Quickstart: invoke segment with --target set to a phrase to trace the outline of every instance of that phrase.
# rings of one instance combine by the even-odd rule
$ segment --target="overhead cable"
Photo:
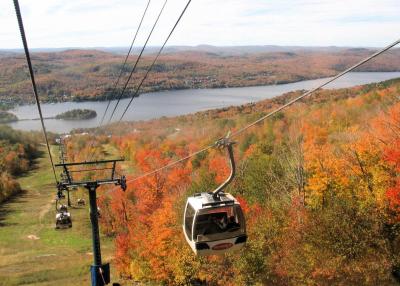
[[[14,4],[17,17],[18,21],[19,28],[23,44],[26,58],[29,70],[33,91],[35,98],[40,118],[42,129],[44,136],[51,165],[55,181],[57,184],[57,178],[54,164],[53,159],[51,152],[48,138],[45,126],[39,98],[36,85],[34,73],[32,65],[28,46],[27,42],[23,23],[19,4],[19,0],[14,0]]]
[[[122,98],[131,79],[134,72],[135,72],[137,65],[140,60],[149,40],[161,16],[168,1],[169,0],[165,0],[163,5],[157,17],[147,38],[145,43],[142,48],[140,53],[133,67],[127,80],[126,81],[122,90],[119,94],[118,98],[110,117],[108,123],[110,123]]]
[[[131,43],[130,47],[126,56],[123,64],[120,70],[119,76],[118,77],[115,83],[112,91],[109,98],[108,103],[104,112],[100,123],[98,127],[99,127],[103,124],[106,114],[113,99],[119,83],[121,77],[124,71],[127,62],[138,34],[142,25],[142,23],[144,19],[151,1],[152,0],[148,0],[147,4],[140,21],[133,39]]]
[[[382,49],[378,51],[372,55],[366,58],[354,65],[342,72],[328,80],[319,86],[311,90],[304,93],[298,97],[292,100],[273,111],[269,113],[248,125],[232,133],[231,137],[235,137],[251,127],[261,122],[277,113],[282,110],[290,106],[305,97],[310,95],[334,81],[369,61],[383,53],[400,43],[400,39]]]
[[[129,49],[122,66],[118,77],[114,85],[113,89],[111,93],[108,97],[108,102],[105,110],[103,114],[100,122],[97,128],[101,127],[103,123],[111,103],[114,98],[118,85],[123,73],[124,73],[125,68],[134,44],[136,40],[138,34],[140,30],[144,19],[151,1],[152,0],[148,0],[147,4],[144,11],[134,36]],[[95,153],[94,150],[86,157],[86,161],[91,161]],[[89,153],[95,142],[95,137],[91,142],[89,148]]]
[[[153,67],[160,55],[165,46],[170,38],[181,19],[186,11],[188,7],[191,2],[191,0],[189,0],[184,8],[181,13],[179,17],[173,27],[168,36],[159,50],[155,58],[152,63],[147,70],[146,74],[145,75],[136,89],[129,102],[119,120],[120,123],[130,106],[134,98],[139,96],[139,92],[142,85],[148,76]]]

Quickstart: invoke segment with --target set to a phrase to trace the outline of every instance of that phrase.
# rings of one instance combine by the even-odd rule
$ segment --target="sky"
[[[193,0],[168,44],[173,45],[196,45],[205,44],[221,46],[256,45],[327,46],[383,47],[400,38],[400,0]],[[124,47],[129,46],[148,0],[20,0],[21,11],[30,48],[85,47]],[[0,0],[0,49],[22,48],[13,2],[9,0]],[[149,42],[150,47],[161,45],[178,17],[187,0],[168,0],[165,10]],[[135,46],[142,45],[165,0],[151,0],[149,8]]]

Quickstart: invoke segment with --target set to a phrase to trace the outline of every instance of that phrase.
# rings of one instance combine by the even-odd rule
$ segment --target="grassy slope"
[[[89,284],[89,267],[92,262],[91,234],[88,207],[70,209],[73,221],[73,229],[55,231],[54,227],[55,209],[53,200],[55,192],[51,170],[48,157],[38,159],[38,168],[25,177],[18,180],[24,190],[23,194],[0,206],[0,285],[23,285],[27,284],[42,285],[78,285]],[[110,239],[102,238],[103,261],[109,261],[113,252],[113,244]],[[77,193],[72,195],[73,203],[81,192],[82,196],[86,197],[86,193],[82,190]],[[27,237],[32,234],[40,238],[36,240]]]

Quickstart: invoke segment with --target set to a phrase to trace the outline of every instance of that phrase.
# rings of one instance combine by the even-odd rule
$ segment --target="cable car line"
[[[125,83],[123,88],[119,95],[116,103],[110,117],[108,121],[108,123],[110,123],[115,113],[120,101],[121,100],[130,81],[134,72],[135,72],[137,65],[140,60],[149,40],[161,16],[168,1],[169,0],[165,0],[165,1],[160,11],[156,20],[153,25],[151,30],[147,38],[145,43],[142,48],[140,53],[134,65],[126,82]]]
[[[168,0],[165,0],[164,5],[163,5],[157,18],[153,25],[152,29],[147,37],[146,41],[141,50],[131,71],[122,91],[120,93],[117,101],[112,112],[108,123],[110,123],[119,103],[121,100],[127,86],[132,76],[135,71],[149,40],[158,21],[161,15]],[[106,108],[101,119],[100,124],[96,127],[98,128],[102,126],[108,110],[110,106],[111,102],[114,98],[114,95],[117,89],[117,87],[130,53],[143,21],[151,1],[149,0],[143,14],[130,47],[127,55],[126,55],[124,63],[121,69],[119,74],[118,79],[115,84]],[[94,155],[94,151],[87,155],[85,161],[91,161]],[[89,151],[93,147],[95,140],[92,140],[89,147]]]
[[[136,39],[141,27],[146,14],[151,1],[152,0],[148,0],[147,4],[140,21],[133,39],[131,43],[130,47],[126,56],[123,64],[120,70],[120,72],[116,82],[115,83],[113,89],[109,98],[108,103],[104,112],[100,123],[98,127],[102,126],[103,123],[107,112],[112,101],[121,77],[131,52]]]
[[[342,72],[333,77],[317,87],[309,91],[307,91],[298,97],[292,100],[276,109],[264,116],[251,123],[240,129],[232,133],[228,138],[232,138],[239,135],[251,127],[263,121],[272,116],[278,112],[292,105],[307,96],[309,96],[323,87],[352,71],[361,65],[366,63],[390,49],[399,44],[400,43],[400,39],[380,50],[368,57],[364,59]],[[167,164],[161,167],[145,173],[134,178],[126,181],[126,183],[130,183],[141,179],[148,176],[159,172],[163,170],[174,166],[189,159],[214,147],[217,146],[221,139],[214,143],[203,148],[180,159],[173,162]],[[107,194],[113,191],[115,189],[112,189],[104,194]]]
[[[130,106],[134,98],[139,96],[139,91],[143,83],[146,79],[153,67],[160,55],[165,46],[176,28],[191,2],[191,0],[189,0],[186,5],[182,11],[180,15],[162,46],[159,50],[156,56],[151,65],[148,69],[145,75],[136,89],[130,100],[123,113],[118,121],[119,122],[121,122],[123,118]]]
[[[193,153],[189,154],[189,155],[178,160],[165,165],[152,171],[148,172],[137,177],[129,180],[127,180],[127,183],[139,180],[150,175],[157,173],[163,170],[171,167],[175,165],[185,161],[191,158],[192,157],[202,153],[216,146],[217,144],[218,143],[214,143]]]
[[[128,52],[125,58],[124,62],[117,80],[115,83],[113,90],[109,99],[101,120],[97,128],[102,126],[107,113],[111,104],[112,100],[114,100],[118,85],[121,77],[132,49],[135,41],[139,32],[144,19],[151,1],[152,0],[148,0],[147,4],[134,37],[132,41]],[[157,24],[158,18],[154,24],[153,28],[148,36],[147,40],[142,49],[140,53],[130,74],[131,77],[134,72],[139,61],[150,37],[156,24]],[[93,151],[84,159],[87,161],[91,161],[95,152]],[[113,113],[120,102],[122,95],[120,95],[116,104]],[[93,147],[95,140],[94,138],[89,147],[89,151]],[[167,1],[165,1],[164,5],[160,13],[161,13]],[[129,78],[125,86],[128,84],[130,77]],[[110,119],[109,123],[112,120]],[[112,113],[111,117],[113,116]]]
[[[40,103],[40,101],[37,90],[34,73],[32,65],[28,46],[25,32],[22,17],[18,0],[14,0],[14,5],[18,22],[20,33],[24,48],[27,63],[31,80],[31,82],[39,115],[42,128],[47,148],[47,150],[51,164],[54,177],[56,183],[58,183],[53,159],[51,152],[48,138]]]
[[[159,50],[157,54],[152,63],[147,70],[145,75],[142,79],[132,96],[130,100],[123,113],[118,121],[119,122],[121,122],[123,118],[130,106],[133,101],[134,98],[139,96],[139,93],[140,89],[144,82],[147,78],[152,69],[162,52],[165,46],[176,28],[191,2],[191,0],[189,0],[184,8],[181,13],[163,44]],[[114,114],[119,101],[118,101],[108,122],[109,124],[111,121],[112,117]],[[93,151],[91,155],[93,156]]]

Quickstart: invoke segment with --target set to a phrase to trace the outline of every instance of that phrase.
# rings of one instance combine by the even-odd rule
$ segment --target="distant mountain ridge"
[[[202,44],[204,45],[188,46],[168,46],[164,48],[164,53],[173,53],[189,51],[202,52],[216,53],[220,55],[239,55],[257,53],[284,52],[290,52],[307,51],[314,52],[318,51],[323,52],[335,52],[347,50],[372,50],[379,49],[376,47],[350,47],[328,46],[290,46],[268,45],[229,46],[217,46]],[[30,51],[34,53],[51,52],[63,52],[69,50],[96,50],[119,54],[126,54],[129,48],[130,47],[66,47],[62,48],[34,48]],[[24,49],[0,49],[0,55],[9,54],[22,53]],[[150,54],[158,52],[160,46],[148,46],[145,50],[144,54]],[[133,53],[138,54],[142,47],[133,47]]]

